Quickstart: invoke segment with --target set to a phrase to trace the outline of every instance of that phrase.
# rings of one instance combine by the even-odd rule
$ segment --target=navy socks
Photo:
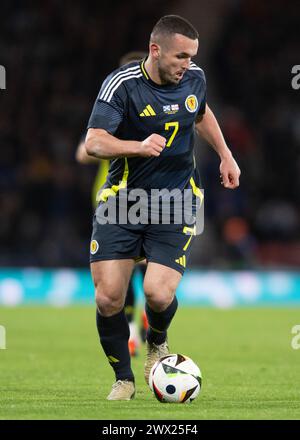
[[[175,296],[171,304],[167,308],[167,309],[162,312],[157,312],[153,311],[147,303],[145,308],[149,324],[149,328],[147,332],[147,341],[150,343],[154,343],[159,345],[166,341],[167,335],[167,330],[176,312],[178,306],[178,302],[176,296]]]
[[[110,364],[115,372],[116,380],[126,380],[134,381],[134,376],[131,369],[130,356],[128,348],[129,328],[124,309],[120,312],[110,317],[105,317],[101,315],[97,308],[96,319],[97,327],[101,344]]]

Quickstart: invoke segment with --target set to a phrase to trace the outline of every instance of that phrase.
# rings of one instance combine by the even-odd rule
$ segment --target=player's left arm
[[[196,120],[196,129],[199,135],[203,137],[214,149],[218,154],[221,160],[220,167],[220,174],[221,182],[225,188],[234,189],[239,186],[239,179],[241,172],[236,162],[233,157],[231,152],[226,143],[219,125],[213,113],[206,103],[205,113],[198,116]]]

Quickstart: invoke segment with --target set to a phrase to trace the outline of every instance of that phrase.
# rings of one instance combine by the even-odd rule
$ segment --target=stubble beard
[[[158,72],[160,80],[163,86],[164,85],[177,85],[179,82],[179,80],[177,81],[168,74],[162,67],[158,65]]]

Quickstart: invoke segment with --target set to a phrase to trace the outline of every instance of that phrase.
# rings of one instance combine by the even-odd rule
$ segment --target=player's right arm
[[[76,152],[75,156],[76,160],[78,163],[86,165],[91,164],[99,164],[99,160],[96,158],[88,155],[86,151],[85,145],[85,141],[83,140],[79,142]]]
[[[121,157],[132,157],[136,156],[147,157],[158,157],[161,153],[166,143],[166,139],[158,134],[154,133],[148,137],[143,141],[125,141],[117,138],[106,131],[107,130],[96,128],[89,128],[87,134],[85,142],[85,146],[87,154],[96,158],[103,159],[111,159]]]
[[[166,139],[158,134],[154,133],[142,141],[118,139],[115,135],[120,125],[127,116],[127,112],[129,104],[128,99],[128,93],[124,81],[132,79],[136,76],[138,68],[137,66],[124,71],[117,70],[107,77],[103,84],[96,100],[88,123],[88,129],[85,144],[86,151],[88,155],[99,159],[109,159],[138,156],[145,157],[156,157],[160,155],[166,143]]]

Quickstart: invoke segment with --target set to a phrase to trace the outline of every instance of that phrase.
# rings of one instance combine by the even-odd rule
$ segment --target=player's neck
[[[161,80],[159,75],[158,70],[155,65],[152,61],[149,55],[147,59],[145,62],[144,66],[147,73],[151,80],[155,83],[159,85],[161,85],[163,84]]]

